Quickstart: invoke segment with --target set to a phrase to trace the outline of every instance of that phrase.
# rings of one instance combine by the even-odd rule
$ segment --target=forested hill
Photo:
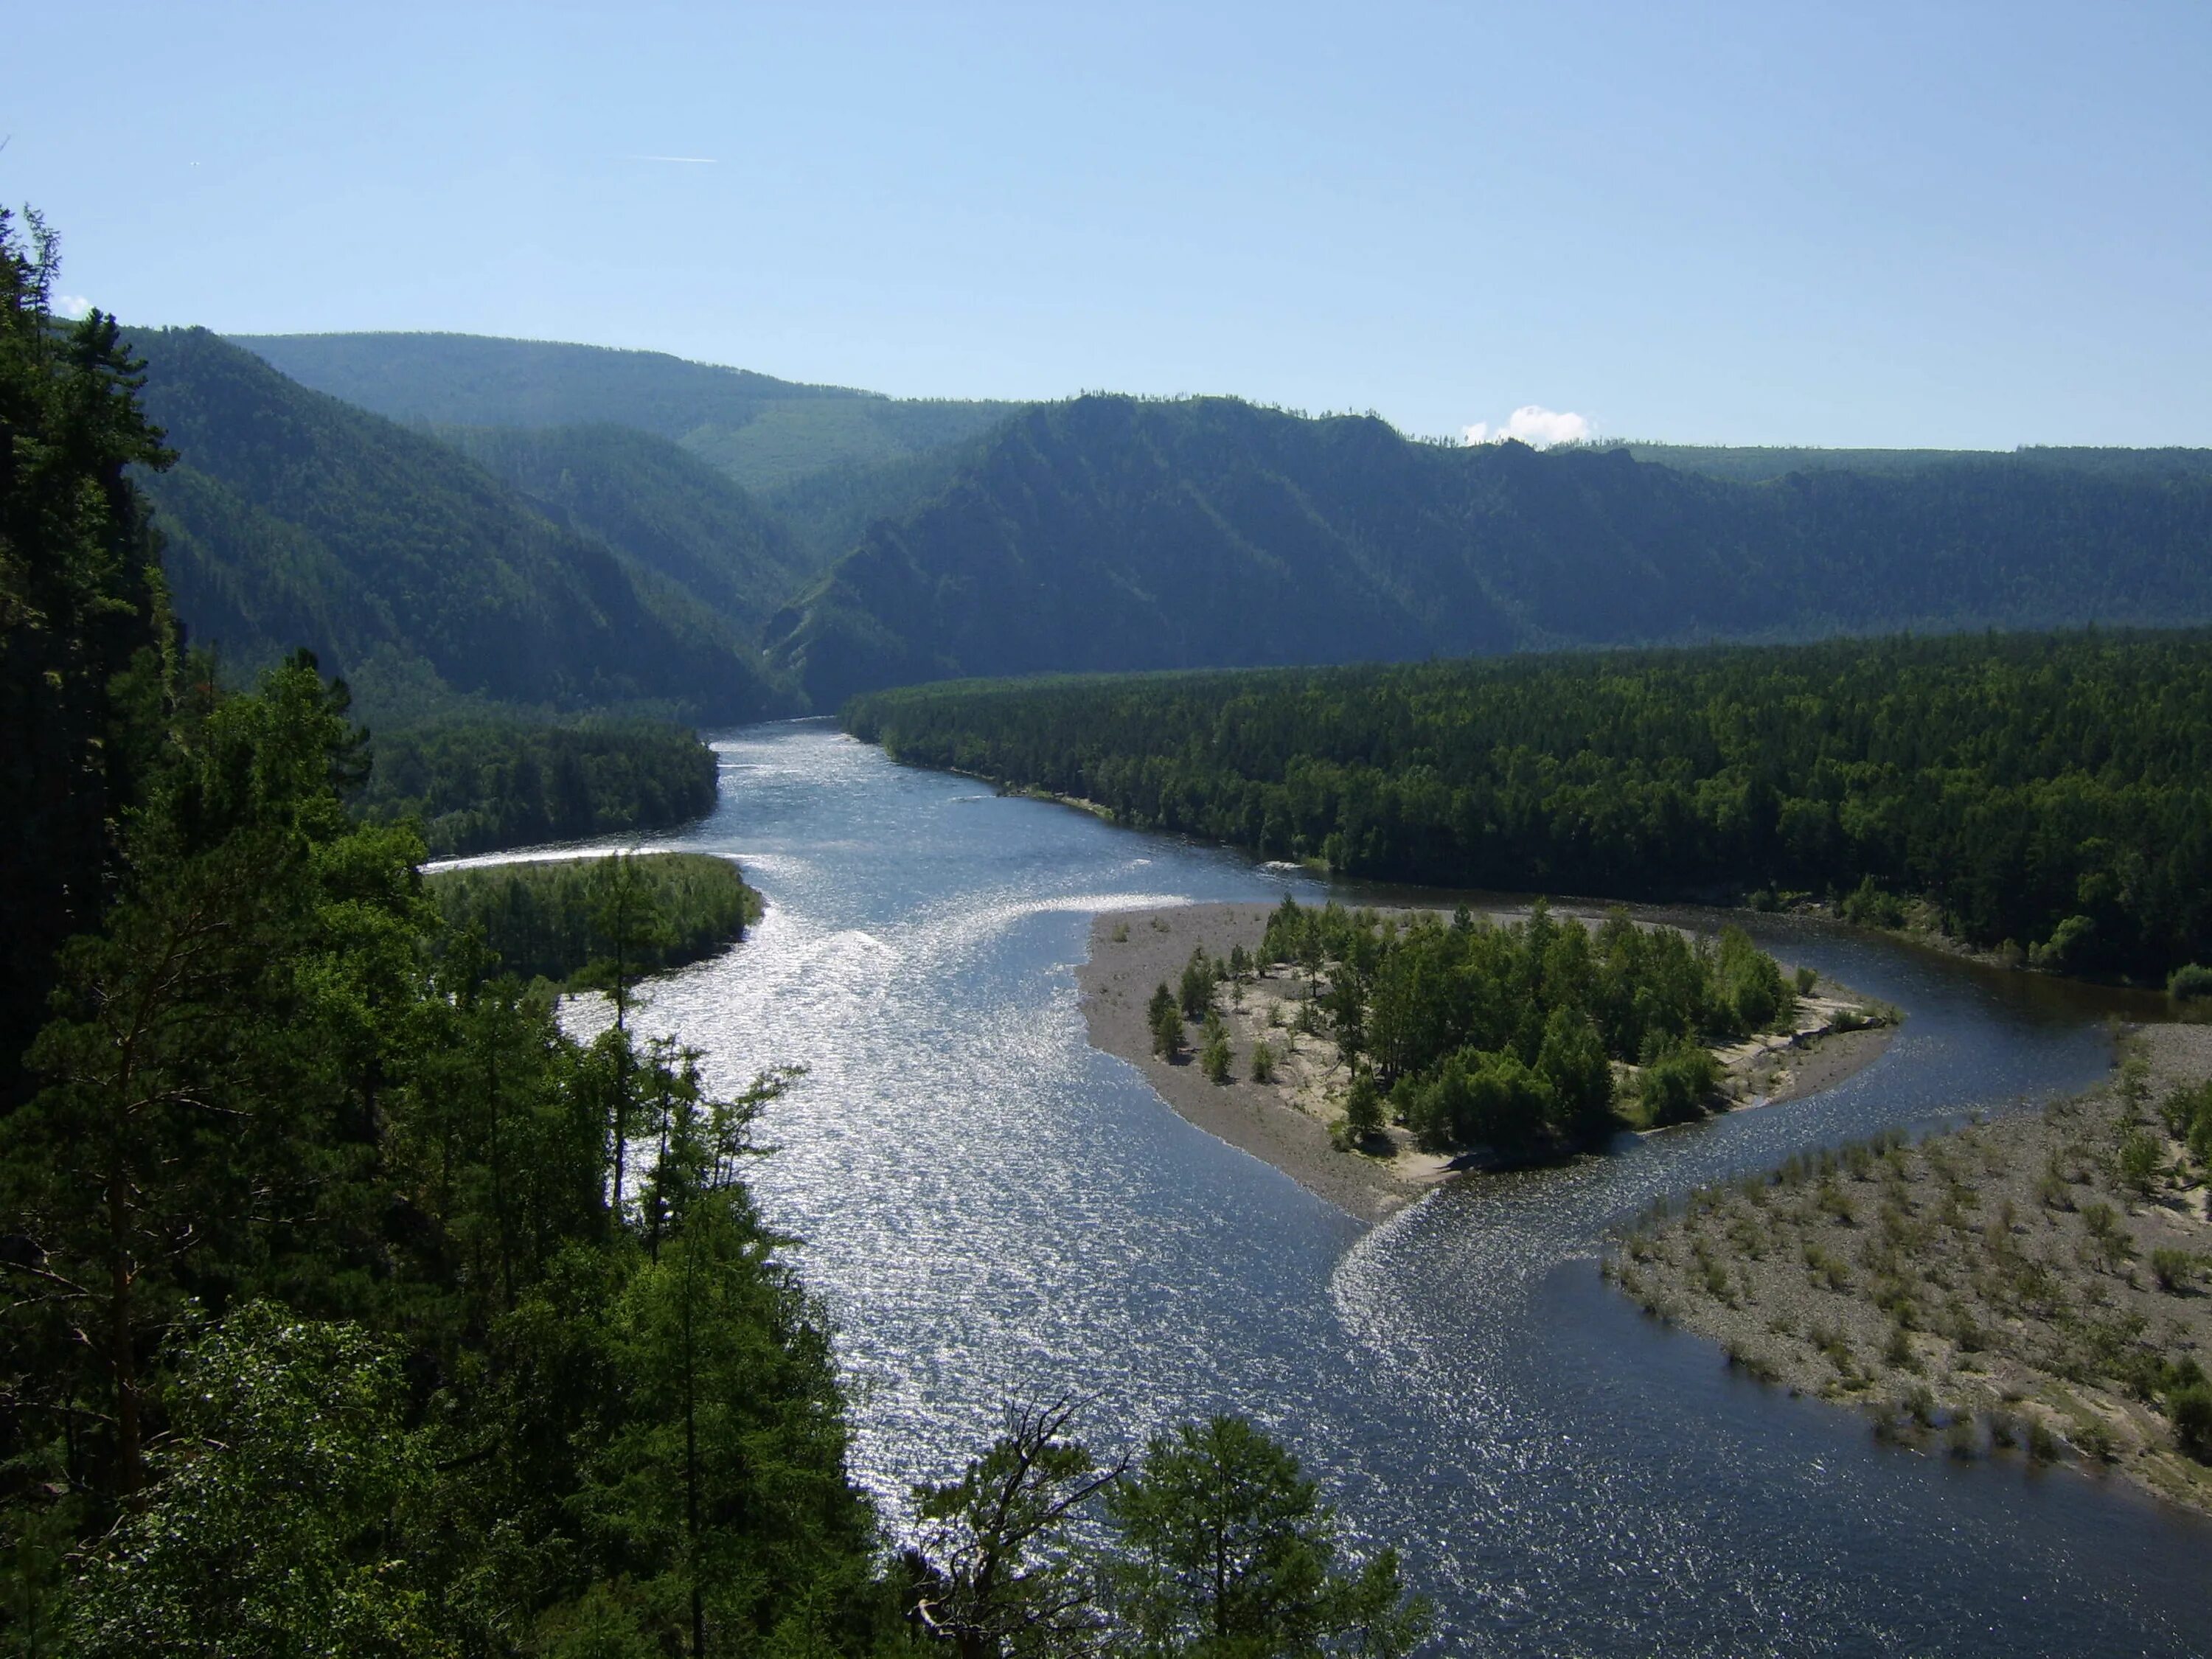
[[[1838,894],[1855,919],[1899,920],[1905,898],[1925,899],[1931,920],[1978,945],[2014,947],[2049,968],[2155,977],[2212,954],[2212,634],[2056,635],[1979,635],[1334,669],[962,684],[879,692],[848,706],[848,726],[896,757],[1092,800],[1126,823],[1241,843],[1268,857],[1318,857],[1346,872],[1447,885],[1640,897],[1776,890]]]
[[[377,684],[410,684],[537,705],[575,705],[659,698],[722,719],[780,712],[789,704],[737,629],[702,600],[599,538],[551,523],[511,489],[447,445],[292,382],[253,356],[201,329],[137,331],[130,337],[148,362],[144,405],[181,458],[173,470],[143,480],[167,548],[165,562],[178,610],[194,641],[217,645],[236,667],[249,670],[305,644],[330,665]]]
[[[800,384],[654,352],[453,334],[343,333],[236,337],[242,344],[302,383],[397,420],[448,426],[550,426],[615,422],[678,441],[748,489],[768,489],[830,471],[897,459],[967,438],[1012,411],[1016,405],[986,401],[897,399],[848,388]]]
[[[2117,478],[2202,477],[2212,475],[2212,449],[2027,446],[2011,452],[1717,446],[1629,441],[1603,447],[1624,449],[1636,459],[1738,482],[1756,482],[1806,471],[1839,471],[1893,475],[1961,464],[2010,461],[2020,465],[2099,474]]]
[[[765,619],[803,584],[807,563],[782,521],[719,471],[666,439],[611,423],[575,427],[441,428],[437,434],[526,496],[542,514],[582,534],[597,537],[691,593],[754,639]]]
[[[933,501],[868,529],[860,544],[770,627],[770,657],[791,668],[819,707],[869,688],[960,675],[1398,659],[1575,645],[1802,638],[1852,632],[2212,620],[2212,475],[2045,465],[2026,456],[1968,457],[1887,475],[1808,471],[1742,483],[1641,463],[1618,448],[1538,453],[1517,444],[1464,447],[1409,441],[1372,416],[1311,420],[1218,398],[1170,402],[1089,397],[1027,410],[997,430]]]

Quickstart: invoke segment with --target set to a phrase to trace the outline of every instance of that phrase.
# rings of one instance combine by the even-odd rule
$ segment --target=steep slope
[[[1014,405],[982,401],[903,400],[846,388],[806,385],[655,353],[562,343],[445,334],[356,333],[305,336],[240,336],[235,340],[304,384],[394,419],[445,426],[538,426],[613,422],[678,441],[749,490],[779,487],[833,468],[860,466],[922,453],[970,436],[1010,413]]]
[[[783,524],[717,470],[669,441],[635,428],[604,424],[547,428],[445,428],[436,434],[526,498],[544,516],[580,533],[598,538],[690,593],[753,638],[766,618],[797,591],[808,568]]]
[[[2025,456],[1957,459],[1885,476],[1808,471],[1747,484],[1641,463],[1617,447],[1540,454],[1516,444],[1466,449],[1407,441],[1376,419],[1306,420],[1222,398],[1161,402],[1088,398],[1028,410],[998,430],[933,501],[867,531],[864,542],[769,625],[770,659],[790,668],[820,707],[872,687],[955,675],[1352,661],[1549,647],[1808,637],[1848,631],[2173,623],[2212,618],[2212,477],[2185,467],[2051,466]]]
[[[447,446],[304,387],[204,329],[142,331],[133,340],[149,365],[144,404],[182,458],[175,470],[147,478],[178,609],[191,634],[246,668],[305,643],[336,668],[513,702],[557,706],[663,698],[723,718],[771,712],[786,702],[732,629],[700,600],[594,538],[550,524],[512,490]]]
[[[810,595],[769,624],[772,657],[791,666],[822,707],[869,687],[958,675],[1344,659],[1404,654],[1431,645],[1416,616],[1428,598],[1400,587],[1398,568],[1426,563],[1427,545],[1447,538],[1426,493],[1389,493],[1388,509],[1366,521],[1344,510],[1342,485],[1398,460],[1407,447],[1377,421],[1300,422],[1221,399],[1170,405],[1091,397],[1032,410],[1012,422],[938,499],[897,521],[878,522]],[[1455,615],[1446,635],[1468,649],[1504,649],[1514,639],[1508,619],[1479,600]]]

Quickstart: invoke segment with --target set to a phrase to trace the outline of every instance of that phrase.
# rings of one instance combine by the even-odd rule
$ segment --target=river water
[[[744,945],[657,984],[642,1018],[707,1049],[711,1077],[731,1086],[766,1065],[804,1061],[810,1073],[769,1115],[755,1188],[833,1321],[854,1397],[858,1471],[894,1516],[910,1482],[946,1475],[990,1437],[1003,1400],[1086,1395],[1093,1441],[1112,1449],[1176,1419],[1232,1409],[1265,1424],[1316,1471],[1358,1538],[1395,1542],[1439,1610],[1443,1651],[1544,1654],[2200,1654],[2212,1652],[2212,1528],[2105,1480],[2002,1462],[1966,1466],[1875,1443],[1863,1418],[1764,1388],[1728,1370],[1713,1347],[1644,1318],[1597,1274],[1606,1235],[1657,1197],[1886,1127],[1923,1127],[2090,1085],[2110,1066],[2109,1000],[1808,924],[1756,928],[1770,948],[1907,1010],[1905,1030],[1882,1060],[1829,1093],[1621,1145],[1604,1158],[1450,1188],[1373,1231],[1172,1114],[1133,1068],[1087,1046],[1073,979],[1095,913],[1172,902],[1324,897],[1322,884],[1224,852],[1127,832],[1058,805],[992,795],[969,780],[901,768],[820,721],[747,728],[720,738],[720,806],[693,830],[651,844],[737,855],[769,907]]]

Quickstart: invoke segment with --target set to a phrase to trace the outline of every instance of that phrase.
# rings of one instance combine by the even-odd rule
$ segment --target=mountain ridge
[[[316,650],[328,666],[389,685],[411,684],[516,703],[574,707],[657,699],[738,719],[788,710],[793,704],[736,629],[597,538],[556,525],[451,446],[292,381],[258,358],[203,329],[133,331],[132,345],[147,363],[145,406],[181,458],[174,467],[142,480],[171,550],[168,564],[178,609],[195,640],[218,645],[239,667],[258,667],[301,644]]]
[[[2212,620],[2212,471],[2133,473],[2007,456],[1970,458],[1893,475],[1802,470],[1747,483],[1638,460],[1619,447],[1455,447],[1408,441],[1376,416],[1307,418],[1227,398],[1143,399],[1097,395],[1030,408],[1002,424],[937,498],[867,529],[860,544],[769,623],[768,652],[823,708],[857,692],[921,678],[1395,659],[1545,648],[1801,639],[1855,633]]]

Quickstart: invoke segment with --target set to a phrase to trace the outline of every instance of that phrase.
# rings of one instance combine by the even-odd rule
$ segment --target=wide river
[[[703,1047],[720,1084],[784,1061],[811,1069],[770,1115],[755,1186],[833,1320],[854,1398],[860,1473],[896,1520],[909,1483],[948,1474],[990,1437],[1003,1401],[1086,1395],[1092,1438],[1114,1448],[1171,1420],[1225,1408],[1260,1420],[1307,1462],[1360,1539],[1394,1541],[1440,1610],[1444,1651],[1544,1654],[2202,1654],[2212,1652],[2212,1528],[2105,1480],[2004,1462],[1967,1465],[1875,1443],[1863,1419],[1733,1375],[1710,1346],[1644,1318],[1598,1276],[1607,1233],[1658,1197],[1887,1126],[1926,1127],[2090,1085],[2110,1066],[2112,1002],[1812,925],[1759,928],[1768,947],[1906,1009],[1905,1030],[1882,1060],[1830,1093],[1622,1145],[1606,1158],[1449,1188],[1373,1231],[1174,1115],[1131,1067],[1087,1046],[1073,975],[1097,912],[1174,902],[1322,897],[1322,885],[1231,854],[1115,829],[1073,809],[994,795],[969,780],[901,768],[820,721],[752,727],[720,738],[721,805],[708,821],[659,844],[736,855],[769,899],[767,917],[738,951],[661,981],[644,1018]]]

